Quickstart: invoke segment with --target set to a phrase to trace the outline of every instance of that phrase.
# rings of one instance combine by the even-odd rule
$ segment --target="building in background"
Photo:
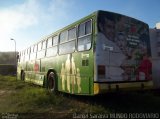
[[[156,25],[156,29],[160,29],[160,23],[159,21]]]
[[[0,75],[16,75],[17,70],[16,72],[17,66],[17,61],[15,65],[15,60],[18,60],[16,59],[15,58],[15,52],[0,52]]]
[[[160,23],[157,23],[156,26],[156,28],[152,29],[150,29],[150,34],[151,46],[152,62],[152,75],[155,89],[156,88],[160,88]]]

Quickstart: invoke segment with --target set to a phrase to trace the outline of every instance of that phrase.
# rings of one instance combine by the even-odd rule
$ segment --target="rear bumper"
[[[123,83],[94,83],[94,92],[95,96],[97,94],[109,92],[125,90],[127,91],[130,90],[139,90],[152,89],[153,87],[153,82],[151,81],[148,81],[144,82],[129,82],[125,83],[127,82]]]

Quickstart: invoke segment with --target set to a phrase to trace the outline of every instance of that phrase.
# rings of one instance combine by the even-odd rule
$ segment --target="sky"
[[[40,40],[44,37],[54,32],[59,29],[72,23],[86,16],[95,11],[100,10],[110,11],[126,15],[140,20],[148,24],[150,28],[155,28],[156,23],[160,22],[160,0],[0,0],[0,52],[9,51],[15,51],[15,42],[16,44],[16,50],[19,51],[23,50],[33,44]],[[11,40],[9,39],[13,39],[16,41]]]

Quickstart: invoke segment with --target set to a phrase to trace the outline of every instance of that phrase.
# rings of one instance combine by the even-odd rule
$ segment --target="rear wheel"
[[[54,72],[50,72],[48,76],[48,90],[51,92],[56,92],[56,78]]]
[[[23,80],[24,82],[25,78],[25,72],[23,70],[21,73],[21,80]]]

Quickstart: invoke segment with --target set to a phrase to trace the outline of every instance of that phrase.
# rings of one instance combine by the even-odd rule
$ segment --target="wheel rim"
[[[51,72],[48,77],[49,84],[48,85],[49,90],[52,92],[55,90],[55,81],[54,74],[55,73]]]
[[[21,80],[23,80],[24,82],[25,77],[25,73],[23,71],[21,75]]]

